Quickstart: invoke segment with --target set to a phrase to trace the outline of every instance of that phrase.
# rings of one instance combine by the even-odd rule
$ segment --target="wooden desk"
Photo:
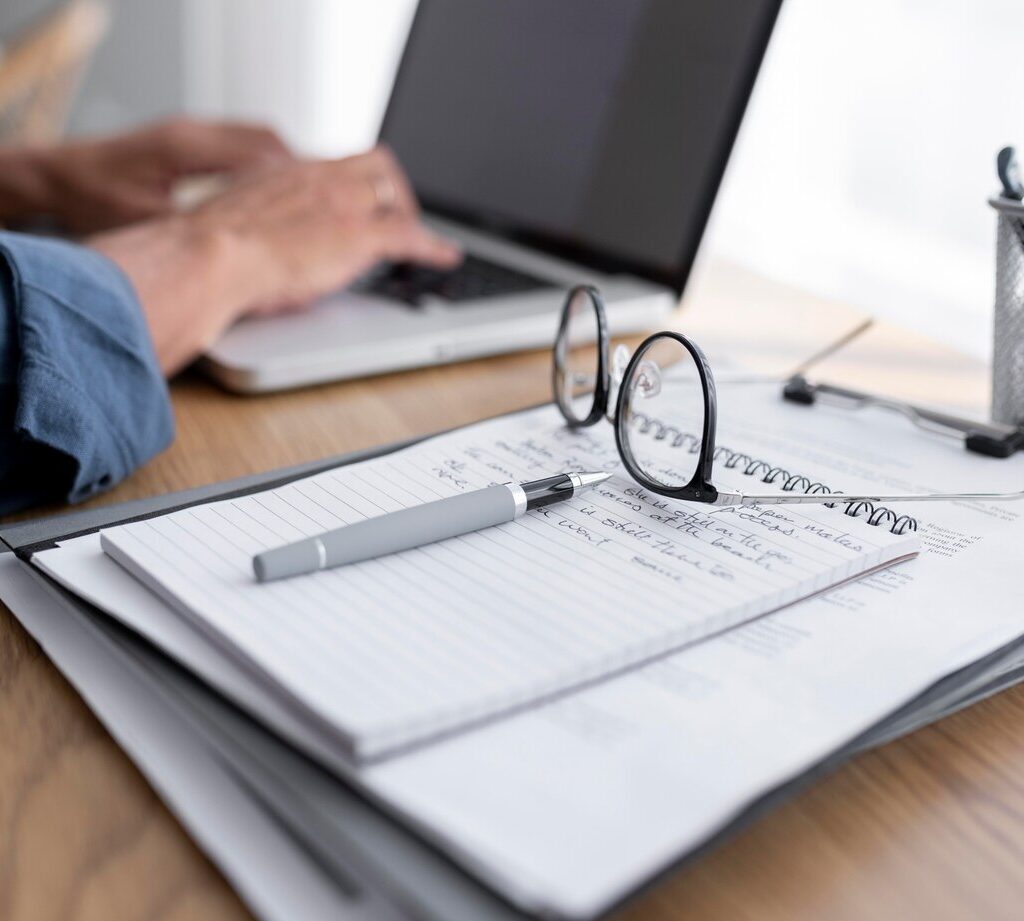
[[[1024,797],[1019,778],[1024,765],[1024,689],[1016,689],[854,761],[673,877],[621,914],[631,921],[682,919],[943,919],[1020,917],[1024,882]],[[0,920],[248,918],[245,908],[67,684],[5,609],[0,606]],[[179,440],[163,455],[100,502],[112,502],[195,485],[438,430],[548,399],[548,354],[537,352],[262,398],[233,398],[190,376],[173,385]],[[778,373],[857,322],[857,313],[719,266],[699,276],[677,321],[709,349]],[[987,394],[983,366],[904,332],[881,327],[829,364],[828,377],[871,380],[873,388],[981,409]]]

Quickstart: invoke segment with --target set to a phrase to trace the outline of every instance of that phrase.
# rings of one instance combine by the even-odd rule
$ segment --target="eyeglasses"
[[[554,399],[569,426],[576,428],[589,427],[605,417],[614,424],[618,452],[628,474],[648,491],[673,499],[725,506],[847,503],[847,511],[855,516],[864,505],[882,502],[969,500],[997,501],[1023,499],[1024,492],[897,495],[851,495],[834,493],[824,485],[806,481],[797,492],[794,484],[784,483],[782,493],[755,495],[720,489],[713,484],[713,468],[716,458],[717,400],[714,379],[705,354],[687,337],[674,331],[657,332],[643,341],[631,358],[621,344],[611,356],[605,306],[596,288],[579,285],[569,292],[562,313],[554,349],[553,381]],[[764,470],[746,468],[744,473],[759,474],[763,483],[776,482],[779,470],[763,463]],[[736,454],[729,452],[728,466],[735,466]],[[745,458],[756,467],[760,462]]]

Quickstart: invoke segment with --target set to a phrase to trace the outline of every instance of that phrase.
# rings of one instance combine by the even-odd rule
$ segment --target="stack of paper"
[[[934,693],[919,697],[939,681],[1022,637],[1024,626],[1008,582],[1016,570],[1024,529],[1015,506],[959,503],[907,506],[921,521],[922,556],[651,661],[490,721],[360,766],[349,757],[348,739],[324,731],[323,719],[248,658],[243,660],[195,608],[167,604],[102,552],[97,534],[33,556],[34,562],[147,637],[301,749],[355,783],[516,904],[549,916],[585,918],[608,908],[645,880],[703,842],[760,798],[856,740],[879,738],[933,717],[1021,669],[1019,653],[970,678],[946,680]],[[781,404],[774,387],[738,386],[720,390],[721,442],[848,492],[906,492],[972,488],[1011,489],[1024,479],[1024,459],[985,460],[915,431],[901,420]],[[525,441],[551,451],[539,435],[549,423],[538,413],[458,433],[468,437],[506,423],[537,425],[537,430],[502,439],[516,457]],[[820,526],[838,521],[846,534],[900,548],[898,539],[821,507],[813,512]],[[282,775],[281,815],[310,792]],[[723,485],[752,489],[740,472],[720,470]],[[335,846],[316,828],[304,840],[314,851]],[[331,808],[321,789],[307,807],[318,812]],[[702,622],[686,607],[679,622],[691,629]],[[265,629],[271,615],[249,610],[246,616]],[[590,431],[587,451],[599,451],[602,434]],[[555,424],[549,437],[555,445],[570,439]],[[616,496],[635,499],[625,481],[616,483]],[[510,479],[520,468],[496,471],[490,479]],[[581,511],[575,504],[562,517],[570,524]],[[894,721],[888,715],[915,699]],[[447,469],[438,456],[430,470]]]
[[[980,535],[1016,527],[1014,509],[972,505],[916,507],[932,516],[923,526],[924,557],[710,638],[728,626],[686,592],[687,584],[633,560],[680,561],[679,533],[663,535],[650,515],[719,527],[707,506],[670,508],[617,477],[603,493],[566,502],[549,537],[543,515],[443,545],[361,565],[350,588],[335,570],[281,585],[319,582],[307,605],[291,603],[283,617],[251,600],[233,607],[211,603],[208,592],[255,593],[248,555],[280,537],[298,535],[402,504],[393,482],[439,495],[475,485],[615,462],[609,430],[570,434],[545,410],[474,427],[383,458],[258,496],[180,511],[159,521],[157,553],[146,557],[150,532],[140,523],[104,531],[103,541],[145,584],[101,552],[99,535],[84,537],[33,558],[52,575],[138,630],[293,743],[367,791],[502,893],[530,911],[579,919],[599,912],[708,837],[755,799],[814,764],[962,662],[1022,632],[1015,614],[998,602],[999,543],[984,563]],[[941,444],[925,453],[918,434],[893,423],[874,448],[858,417],[780,404],[772,387],[738,385],[721,393],[722,443],[848,491],[902,491],[963,485],[975,464]],[[790,518],[801,540],[771,587],[795,598],[913,549],[914,543],[828,508],[810,506]],[[601,563],[581,581],[559,570],[534,581],[536,559],[502,579],[512,549],[541,535],[567,559]],[[444,610],[444,581],[431,578],[446,563],[471,569],[475,604]],[[332,660],[358,665],[368,653],[386,678],[363,676],[383,698],[347,693],[351,676],[330,674]],[[957,594],[977,593],[962,570],[964,556],[990,580],[993,602],[967,620]],[[765,603],[763,587],[724,606],[735,624],[786,600],[785,594]],[[657,660],[626,669],[608,653],[643,632],[630,661]],[[429,685],[444,660],[455,672],[432,697],[408,692]],[[839,560],[817,553],[819,537],[845,535]],[[750,481],[736,469],[715,471],[723,486],[751,490]],[[236,525],[248,511],[254,522],[275,522],[279,534]],[[485,710],[468,705],[481,688],[495,689]],[[531,636],[536,629],[550,648],[539,664]],[[440,626],[441,649],[423,630],[426,618]],[[316,625],[331,642],[300,644]],[[735,581],[748,580],[750,559],[738,558]],[[485,567],[486,551],[484,536],[501,549]],[[352,759],[353,750],[378,756],[370,766]],[[356,485],[378,505],[359,506]],[[288,668],[298,649],[307,668]],[[286,651],[259,657],[275,643]],[[172,526],[188,539],[171,542]]]

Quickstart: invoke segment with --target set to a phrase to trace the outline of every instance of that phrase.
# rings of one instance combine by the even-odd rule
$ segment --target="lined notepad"
[[[916,537],[895,535],[821,506],[726,509],[679,503],[648,494],[620,471],[611,427],[571,432],[550,407],[465,428],[386,456],[322,473],[273,490],[186,509],[103,532],[103,550],[346,745],[356,757],[376,757],[600,678],[715,634],[916,551]],[[251,557],[263,549],[396,509],[499,482],[537,478],[572,469],[617,470],[609,483],[500,527],[348,567],[263,585],[253,582]],[[715,475],[727,486],[734,470]]]

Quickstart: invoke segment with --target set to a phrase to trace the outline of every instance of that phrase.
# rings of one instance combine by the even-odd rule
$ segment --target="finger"
[[[396,262],[412,262],[437,268],[450,269],[458,265],[462,258],[462,252],[454,243],[430,231],[419,222],[402,215],[385,215],[373,222],[367,232],[367,238],[372,248],[374,261],[381,259]]]
[[[306,312],[311,308],[314,302],[314,298],[302,298],[293,300],[284,299],[263,304],[257,304],[252,307],[248,315],[261,316],[282,315]]]
[[[348,197],[348,204],[362,213],[383,212],[400,212],[412,217],[418,217],[419,208],[408,179],[390,150],[384,147],[378,147],[364,153],[332,162],[330,168],[337,177],[337,181],[344,184],[345,193]]]
[[[309,165],[315,182],[320,188],[337,213],[348,218],[372,219],[385,214],[402,214],[410,218],[415,217],[401,197],[401,190],[394,180],[364,154],[356,158],[320,162]]]
[[[385,145],[379,145],[372,150],[369,155],[369,163],[371,167],[379,172],[382,177],[393,184],[394,194],[394,210],[403,211],[415,217],[419,215],[419,205],[408,177],[394,153]]]
[[[295,158],[278,135],[270,128],[256,124],[233,122],[207,122],[196,120],[178,120],[161,127],[154,139],[168,158],[170,167],[179,174],[214,172],[234,172],[286,162]]]

